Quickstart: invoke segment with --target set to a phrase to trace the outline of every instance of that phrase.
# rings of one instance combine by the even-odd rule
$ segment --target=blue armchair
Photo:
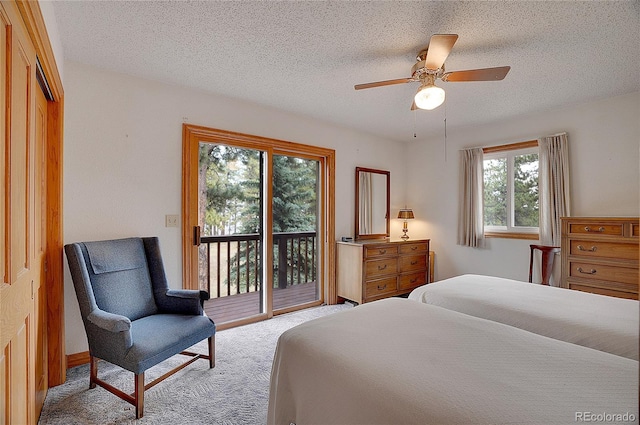
[[[158,238],[133,238],[68,244],[65,249],[88,341],[90,357],[90,389],[98,385],[135,406],[137,419],[143,417],[144,391],[198,359],[208,359],[210,368],[214,367],[215,354],[214,339],[216,328],[214,322],[203,313],[203,303],[209,296],[205,291],[169,289],[160,252]],[[98,378],[98,358],[134,372],[134,393],[127,394]],[[177,354],[188,355],[190,359],[162,376],[145,385],[144,380],[144,371]],[[208,339],[208,354],[199,354],[185,350],[204,339]]]

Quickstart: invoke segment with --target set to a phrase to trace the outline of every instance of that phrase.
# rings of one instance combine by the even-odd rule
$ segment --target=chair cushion
[[[155,314],[132,322],[131,329],[133,345],[129,350],[120,366],[135,373],[140,373],[201,341],[214,335],[216,330],[215,324],[206,316],[197,316],[166,314]]]
[[[87,253],[90,277],[93,291],[97,306],[101,309],[110,313],[126,316],[132,321],[158,312],[154,297],[152,285],[148,269],[145,251],[142,239],[136,238],[115,240],[90,242],[84,243]]]

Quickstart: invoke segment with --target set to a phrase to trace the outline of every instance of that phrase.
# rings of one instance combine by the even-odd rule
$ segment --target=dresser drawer
[[[368,281],[366,282],[365,293],[365,298],[371,298],[394,292],[397,290],[397,277],[392,277],[374,280]]]
[[[402,290],[412,289],[419,286],[426,284],[426,272],[417,272],[419,273],[414,273],[400,276],[399,285],[399,289]]]
[[[394,245],[386,245],[382,246],[378,245],[368,246],[363,246],[364,254],[365,259],[378,257],[389,256],[393,256],[397,255],[398,251],[398,247]]]
[[[638,268],[613,265],[593,263],[585,261],[581,261],[569,260],[569,277],[591,280],[597,280],[601,281],[616,282],[637,286],[639,277]]]
[[[631,292],[622,290],[618,290],[607,287],[601,287],[578,283],[569,282],[569,287],[570,289],[602,295],[611,296],[621,298],[638,300],[638,292]]]
[[[625,243],[590,240],[570,240],[570,255],[587,257],[604,258],[612,258],[632,260],[639,260],[639,254],[638,245],[634,243]]]
[[[610,223],[602,222],[602,223],[587,221],[572,221],[568,223],[569,227],[569,233],[575,235],[595,235],[618,236],[623,236],[624,232],[624,223]]]
[[[631,228],[631,236],[634,237],[640,237],[640,224],[636,223],[632,223]]]
[[[398,260],[396,256],[392,258],[384,258],[379,260],[369,261],[365,262],[365,279],[367,280],[371,277],[392,274],[396,274],[398,270],[397,268]]]
[[[424,255],[406,256],[400,257],[400,272],[402,273],[411,271],[418,270],[426,269],[426,257],[425,253]]]
[[[399,250],[400,254],[408,254],[421,253],[426,255],[428,248],[428,243],[405,243],[399,246]]]

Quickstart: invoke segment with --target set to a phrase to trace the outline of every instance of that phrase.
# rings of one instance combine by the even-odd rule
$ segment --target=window
[[[538,149],[536,141],[484,149],[483,165],[484,169],[484,228],[486,236],[503,237],[516,237],[537,239],[539,230],[538,158]]]

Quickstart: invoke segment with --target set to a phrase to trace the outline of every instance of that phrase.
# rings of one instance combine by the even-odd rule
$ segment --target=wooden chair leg
[[[215,335],[208,338],[208,351],[210,368],[214,368],[215,366]]]
[[[534,248],[531,244],[530,249],[530,255],[529,274],[528,280],[531,284],[532,282],[533,270],[534,252]]]
[[[142,418],[144,414],[144,397],[145,387],[148,389],[195,361],[202,358],[207,358],[202,355],[186,351],[181,353],[193,357],[189,361],[185,362],[159,377],[150,382],[145,386],[145,373],[134,374],[134,392],[131,394],[127,394],[106,382],[101,380],[97,377],[98,369],[98,358],[90,356],[90,388],[94,388],[98,385],[122,399],[135,406],[136,419]],[[215,336],[211,336],[208,340],[209,363],[211,368],[215,368]]]
[[[134,395],[136,414],[136,419],[139,419],[143,417],[144,393],[145,388],[144,381],[144,372],[139,374],[135,374],[134,381],[135,388],[134,391]]]
[[[551,276],[553,270],[553,266],[555,257],[555,253],[553,250],[541,252],[542,262],[541,270],[542,284],[545,285],[549,285]]]
[[[98,369],[98,359],[92,356],[90,356],[90,384],[89,388],[93,390],[96,386],[96,382]]]

